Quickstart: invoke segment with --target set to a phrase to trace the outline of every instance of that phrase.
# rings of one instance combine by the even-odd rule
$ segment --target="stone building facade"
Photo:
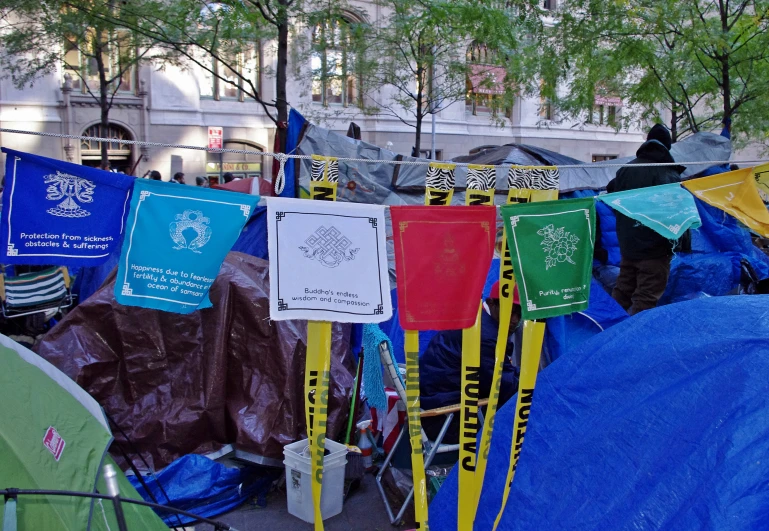
[[[245,176],[268,175],[272,160],[268,156],[225,154],[221,161],[219,155],[193,150],[124,144],[123,139],[194,146],[207,146],[208,127],[223,127],[224,148],[271,151],[276,129],[259,104],[247,98],[237,88],[218,81],[198,68],[142,64],[123,79],[110,114],[110,163],[113,168],[140,176],[152,169],[160,171],[166,181],[177,171],[186,173],[188,183],[194,183],[194,176],[209,175],[215,179],[222,170]],[[462,155],[479,146],[523,143],[543,147],[585,161],[598,160],[633,154],[644,137],[639,130],[616,132],[610,123],[622,111],[621,102],[604,102],[596,107],[593,123],[580,126],[549,119],[554,111],[537,98],[519,98],[506,118],[504,127],[494,126],[484,103],[487,95],[476,93],[472,82],[468,81],[468,97],[443,110],[435,117],[437,158],[445,160]],[[99,105],[63,67],[28,87],[17,89],[8,78],[0,80],[0,127],[14,129],[88,136],[98,136]],[[410,154],[415,131],[391,115],[364,116],[352,105],[346,106],[345,92],[353,85],[322,86],[308,74],[301,79],[289,75],[289,103],[308,116],[324,116],[321,125],[344,133],[352,119],[360,126],[363,140],[403,154]],[[99,146],[97,142],[1,133],[0,140],[3,146],[79,163],[98,165]],[[274,43],[264,42],[260,47],[256,76],[266,102],[275,99],[274,79],[265,72],[274,71]],[[352,0],[349,19],[376,24],[381,14],[374,2]],[[431,145],[431,121],[428,116],[423,127],[422,149],[425,156]],[[312,72],[313,57],[304,64],[289,64],[290,72]]]

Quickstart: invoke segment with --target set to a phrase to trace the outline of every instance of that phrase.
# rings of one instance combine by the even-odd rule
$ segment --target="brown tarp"
[[[115,272],[96,293],[72,311],[44,338],[36,351],[87,390],[123,430],[150,464],[157,469],[188,453],[206,454],[229,443],[240,450],[283,461],[283,446],[306,436],[303,392],[306,343],[306,321],[269,321],[269,282],[267,261],[232,251],[227,257],[209,293],[213,307],[185,315],[118,305],[113,296]],[[350,325],[334,324],[329,398],[328,435],[333,438],[341,432],[349,409],[349,396],[353,380],[349,343]],[[118,442],[125,442],[119,430],[113,430]]]

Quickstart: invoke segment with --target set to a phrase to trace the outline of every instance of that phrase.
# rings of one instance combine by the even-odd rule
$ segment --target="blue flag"
[[[185,314],[211,306],[208,292],[218,273],[224,259],[237,239],[253,208],[257,205],[260,197],[232,192],[139,179],[136,183],[126,227],[115,288],[116,300],[123,305],[149,308]]]
[[[701,227],[701,221],[692,194],[675,183],[600,195],[596,197],[615,210],[653,230],[669,240],[678,240],[687,229]]]
[[[6,156],[6,181],[3,196],[2,220],[0,224],[0,243],[3,263],[12,264],[86,266],[96,266],[105,262],[120,240],[129,203],[134,177],[2,148]]]

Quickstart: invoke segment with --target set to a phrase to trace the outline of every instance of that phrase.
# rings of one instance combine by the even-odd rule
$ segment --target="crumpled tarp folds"
[[[270,322],[268,261],[232,251],[227,257],[209,294],[214,307],[185,315],[118,305],[114,298],[114,273],[94,295],[70,312],[62,322],[44,337],[36,351],[88,391],[123,430],[155,469],[162,468],[177,458],[190,453],[207,454],[229,444],[256,455],[282,461],[284,445],[305,437],[304,388],[306,321]],[[333,325],[327,433],[333,438],[344,428],[353,380],[353,368],[349,346],[350,325]],[[118,443],[126,443],[119,430],[113,430]]]

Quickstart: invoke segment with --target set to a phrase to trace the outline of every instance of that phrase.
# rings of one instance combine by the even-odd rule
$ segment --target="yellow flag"
[[[760,195],[763,202],[769,203],[769,164],[765,164],[754,168],[754,178]]]
[[[769,237],[769,212],[760,195],[757,180],[759,168],[747,168],[684,182],[683,186],[701,200],[726,212],[733,216],[752,230],[765,237]],[[765,182],[769,181],[769,167],[766,175],[760,172]]]

